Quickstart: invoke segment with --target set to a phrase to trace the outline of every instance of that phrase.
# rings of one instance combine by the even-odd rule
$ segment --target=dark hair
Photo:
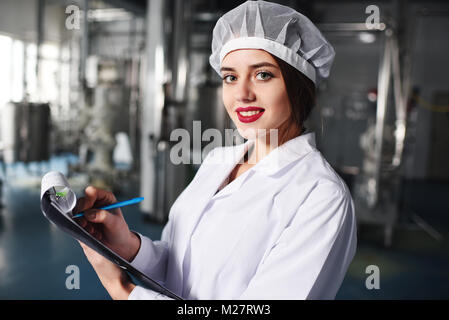
[[[302,130],[304,129],[303,125],[304,121],[308,118],[312,109],[316,102],[316,92],[315,85],[312,80],[311,80],[298,70],[284,61],[274,56],[272,57],[277,61],[284,79],[286,89],[292,108],[292,121]]]

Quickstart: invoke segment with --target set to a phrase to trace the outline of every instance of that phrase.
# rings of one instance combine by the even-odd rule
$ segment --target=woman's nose
[[[237,101],[244,102],[249,102],[255,100],[255,93],[252,87],[252,85],[250,81],[244,80],[239,82],[236,88],[235,97]]]

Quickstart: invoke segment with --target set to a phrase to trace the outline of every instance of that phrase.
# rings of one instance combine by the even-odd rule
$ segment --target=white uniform
[[[172,206],[168,222],[163,231],[161,241],[153,241],[141,235],[141,248],[131,264],[185,299],[334,299],[356,250],[356,223],[352,199],[347,187],[315,147],[315,133],[307,133],[291,140],[271,152],[257,164],[216,193],[219,187],[248,149],[250,142],[241,145],[214,149],[204,161],[193,180]],[[130,294],[129,299],[163,299],[168,297],[138,286]]]

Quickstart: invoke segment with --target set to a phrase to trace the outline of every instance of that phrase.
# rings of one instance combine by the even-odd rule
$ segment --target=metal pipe
[[[84,92],[85,85],[85,81],[86,63],[89,52],[89,43],[88,16],[89,4],[89,0],[84,0],[83,7],[84,7],[83,14],[83,21],[81,41],[81,50],[79,70],[79,80],[81,84]]]
[[[188,68],[189,64],[188,60],[189,32],[189,25],[185,22],[190,21],[190,1],[180,0],[175,0],[175,14],[173,36],[173,63],[172,67],[173,75],[173,95],[172,99],[179,103],[180,102],[185,102],[186,97]]]
[[[36,51],[36,66],[35,72],[37,80],[37,91],[40,99],[41,95],[41,78],[40,80],[41,74],[41,52],[40,54],[42,44],[44,39],[44,18],[45,4],[45,0],[38,0],[37,5],[37,28]]]
[[[377,204],[378,200],[380,176],[382,161],[382,153],[385,118],[387,107],[391,70],[392,31],[390,28],[385,33],[385,47],[379,72],[378,83],[378,94],[376,118],[375,135],[374,166],[374,175],[369,179],[368,186],[371,196],[368,202],[369,207],[373,208]]]
[[[397,168],[401,163],[404,144],[405,135],[406,127],[406,105],[403,87],[399,57],[399,49],[398,47],[397,38],[393,36],[392,41],[392,55],[393,79],[394,90],[395,106],[396,113],[395,130],[395,148],[394,155],[392,161],[392,165]]]
[[[343,31],[354,32],[380,32],[385,31],[386,27],[385,23],[380,23],[379,25],[379,29],[368,29],[366,23],[319,23],[321,24],[317,24],[317,28],[322,32],[339,32]]]
[[[166,46],[164,25],[167,1],[163,0],[148,0],[147,24],[146,47],[147,56],[146,59],[146,76],[144,86],[144,98],[142,110],[141,125],[141,147],[140,184],[141,194],[145,196],[145,200],[141,202],[140,208],[144,214],[150,215],[154,212],[155,198],[156,164],[156,144],[160,137],[161,133],[162,112],[164,105],[164,92],[163,87],[166,73],[165,66],[165,46]]]

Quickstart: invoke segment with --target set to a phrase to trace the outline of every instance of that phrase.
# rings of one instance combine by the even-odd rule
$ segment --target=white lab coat
[[[141,248],[131,264],[185,299],[334,299],[356,250],[356,223],[352,198],[345,184],[315,147],[315,133],[307,133],[291,140],[274,150],[253,167],[216,193],[219,187],[245,153],[251,142],[232,147],[215,148],[206,158],[192,181],[179,197],[172,207],[160,241],[153,241],[141,235]],[[130,294],[129,299],[163,299],[168,297],[138,286]]]

